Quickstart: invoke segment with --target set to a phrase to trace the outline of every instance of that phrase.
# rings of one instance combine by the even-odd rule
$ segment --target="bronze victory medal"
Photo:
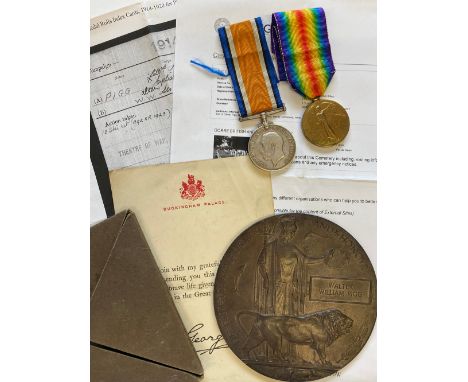
[[[316,380],[331,375],[349,363],[363,348],[371,334],[376,318],[376,276],[372,265],[363,248],[349,233],[339,226],[323,218],[305,214],[285,214],[270,217],[257,222],[239,235],[229,247],[220,264],[215,282],[214,293],[215,312],[222,335],[233,352],[249,367],[266,376],[286,381],[303,381]]]
[[[270,171],[278,171],[288,166],[294,158],[296,147],[295,141],[293,136],[288,130],[281,126],[277,125],[270,125],[261,125],[253,134],[248,143],[248,155],[255,166],[263,170]]]
[[[302,130],[306,138],[313,144],[320,147],[326,147],[333,146],[343,141],[348,133],[350,125],[349,117],[345,109],[338,103],[334,101],[325,99],[317,99],[308,106],[302,118]]]

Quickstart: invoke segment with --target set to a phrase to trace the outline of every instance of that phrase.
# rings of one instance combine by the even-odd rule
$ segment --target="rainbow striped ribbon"
[[[294,89],[301,94],[311,99],[323,95],[335,72],[328,36],[325,14],[323,8],[315,8],[282,12],[272,14],[272,30],[271,37],[273,54],[276,54],[280,81],[287,80]]]
[[[242,118],[284,107],[278,88],[278,80],[268,47],[261,18],[257,17],[253,20],[248,20],[218,29],[222,47],[229,74],[231,78],[240,112]]]

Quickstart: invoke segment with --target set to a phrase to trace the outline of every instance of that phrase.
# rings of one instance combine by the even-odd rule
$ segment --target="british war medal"
[[[283,127],[271,124],[266,117],[270,114],[286,111],[278,89],[278,79],[267,44],[261,17],[257,18],[221,27],[218,31],[225,59],[234,90],[239,109],[241,121],[257,118],[261,119],[260,125],[249,140],[248,153],[254,165],[263,170],[272,171],[280,170],[289,165],[294,157],[296,148],[295,142],[291,133]]]

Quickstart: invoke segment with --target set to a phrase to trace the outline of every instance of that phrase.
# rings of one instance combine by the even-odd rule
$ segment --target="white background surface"
[[[113,11],[117,9],[125,7],[140,2],[137,0],[90,0],[90,14],[91,18]]]
[[[463,66],[467,59],[465,36],[467,5],[456,0],[415,2],[395,0],[391,2],[379,2],[378,40],[379,212],[379,287],[378,370],[379,382],[409,381],[414,382],[457,382],[466,380],[465,363],[468,335],[465,329],[467,261],[466,228],[467,207],[466,150],[468,135],[464,115],[468,78]],[[20,3],[8,2],[3,5],[0,30],[4,38],[2,42],[2,136],[0,153],[3,159],[0,195],[2,205],[0,289],[2,294],[2,363],[0,381],[80,382],[89,380],[89,135],[89,10],[85,1],[77,3],[26,1]]]

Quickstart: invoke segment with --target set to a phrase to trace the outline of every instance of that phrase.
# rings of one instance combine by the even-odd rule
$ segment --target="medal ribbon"
[[[278,80],[268,48],[261,18],[257,17],[253,20],[248,20],[218,29],[226,63],[235,93],[241,117],[245,117],[284,107],[278,88]]]
[[[271,39],[273,52],[276,56],[280,81],[288,81],[293,88],[302,95],[312,99],[323,95],[335,72],[328,36],[325,14],[323,8],[315,8],[282,12],[272,14],[272,28]]]

